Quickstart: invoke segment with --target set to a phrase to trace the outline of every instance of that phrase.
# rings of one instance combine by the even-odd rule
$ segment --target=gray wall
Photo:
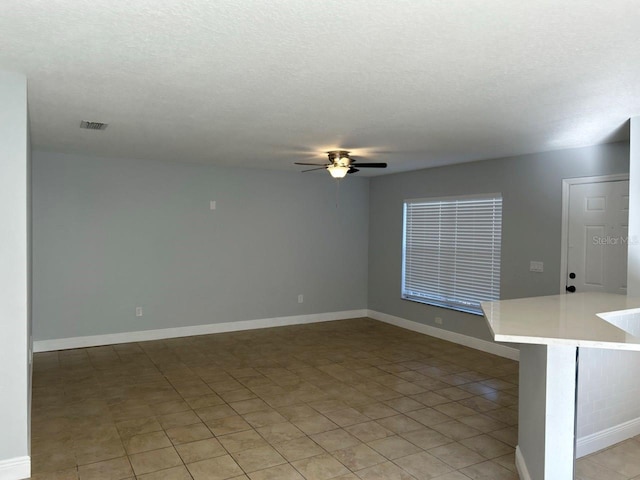
[[[327,175],[221,168],[197,165],[96,157],[33,151],[33,298],[34,340],[42,340],[359,309],[367,308],[368,212],[368,180],[350,177],[341,184],[336,209],[336,183]],[[135,306],[143,307],[143,317],[135,318]],[[218,202],[216,211],[209,210],[210,199]],[[304,303],[297,304],[298,294],[304,294]]]
[[[15,478],[21,474],[28,474],[29,436],[30,362],[28,271],[29,267],[28,218],[28,179],[29,157],[27,105],[27,82],[23,75],[0,71],[0,167],[0,236],[2,243],[0,250],[0,323],[1,327],[0,342],[0,423],[2,431],[0,435],[0,477]],[[1,464],[6,460],[12,460],[17,463],[13,469]]]
[[[638,400],[640,389],[638,382],[640,371],[640,352],[584,348],[580,350],[579,400],[577,433],[579,438],[587,437],[628,422],[637,422],[640,418],[640,404]],[[640,210],[640,117],[635,117],[630,120],[630,175],[629,228],[628,232],[629,238],[640,237],[640,218],[638,214]],[[628,243],[627,290],[629,296],[640,296],[640,244],[632,241]],[[591,448],[579,448],[579,454],[591,453],[593,446],[586,445]],[[630,434],[637,433],[627,427],[618,430]]]
[[[629,149],[627,142],[592,147],[557,151],[456,165],[373,178],[370,185],[369,258],[369,309],[434,326],[434,317],[439,316],[444,319],[443,329],[487,340],[491,338],[483,317],[443,309],[400,299],[401,278],[402,208],[404,199],[480,193],[501,192],[503,196],[503,217],[501,293],[502,299],[546,295],[559,293],[561,245],[561,180],[567,178],[629,172]],[[544,261],[544,273],[529,273],[529,260]]]
[[[483,318],[400,299],[402,201],[411,198],[501,191],[504,198],[501,290],[503,299],[558,293],[561,220],[561,179],[566,178],[628,172],[629,150],[626,142],[600,146],[485,161],[372,178],[351,178],[341,183],[340,206],[336,208],[336,186],[327,176],[225,168],[124,159],[112,159],[34,151],[33,191],[34,235],[34,339],[41,340],[366,308],[435,326],[433,317],[444,318],[444,329],[484,339],[491,339]],[[545,261],[544,274],[528,272],[529,260]],[[134,307],[143,306],[144,317],[135,318]],[[209,200],[217,200],[217,210],[209,211]],[[305,294],[305,303],[297,304],[297,294]]]

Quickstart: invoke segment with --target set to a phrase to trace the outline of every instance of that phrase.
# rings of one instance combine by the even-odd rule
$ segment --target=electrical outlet
[[[303,303],[304,299],[303,294],[299,294],[298,297],[298,303]]]
[[[138,317],[142,317],[143,315],[143,311],[142,307],[136,307],[135,312],[135,316]]]
[[[210,210],[216,210],[216,202],[215,200],[211,200],[210,203]]]
[[[440,317],[435,317],[434,321],[435,321],[436,324],[442,325],[443,323],[443,319]]]

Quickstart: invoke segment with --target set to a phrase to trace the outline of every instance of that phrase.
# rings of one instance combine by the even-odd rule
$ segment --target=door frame
[[[560,285],[560,294],[566,294],[566,276],[568,257],[569,199],[570,188],[572,185],[598,183],[605,183],[609,182],[629,180],[629,173],[615,174],[597,176],[570,178],[562,180],[562,218],[561,241]]]

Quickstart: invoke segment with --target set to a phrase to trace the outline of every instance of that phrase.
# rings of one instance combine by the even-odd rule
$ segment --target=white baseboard
[[[580,458],[603,449],[620,442],[638,435],[640,435],[640,418],[635,419],[587,436],[579,438],[576,443],[576,458]],[[519,447],[517,445],[515,455],[516,466],[521,480],[532,480]]]
[[[518,473],[521,480],[531,480],[531,476],[528,470],[526,463],[519,447],[520,446],[516,446],[515,457],[515,462]]]
[[[445,330],[395,316],[371,310],[368,310],[368,317],[403,328],[421,333],[479,350],[514,360],[519,360],[519,350],[515,348],[509,347],[502,345],[461,334]]]
[[[368,317],[403,328],[414,331],[497,355],[515,360],[519,359],[519,353],[517,349],[438,328],[375,311],[363,309],[355,310],[252,320],[160,329],[66,338],[34,341],[33,352],[41,352],[145,341],[248,330],[291,325],[307,324],[353,318]]]
[[[28,479],[31,474],[31,461],[29,456],[25,456],[0,461],[0,480],[17,480]]]
[[[634,419],[596,433],[579,438],[576,443],[576,457],[579,458],[590,454],[635,436],[640,435],[640,418]]]
[[[34,341],[33,352],[42,352],[116,344],[200,335],[257,329],[282,326],[314,323],[361,317],[367,317],[368,310],[365,309],[283,317],[211,324],[119,333]]]

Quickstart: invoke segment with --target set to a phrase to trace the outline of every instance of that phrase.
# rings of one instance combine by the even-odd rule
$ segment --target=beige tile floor
[[[56,480],[76,479],[207,480],[241,479],[262,480],[426,480],[515,480],[514,451],[517,435],[518,363],[367,319],[334,322],[43,353],[35,355],[32,424],[32,478]],[[579,461],[578,479],[620,480],[640,477],[640,440],[633,439]]]

